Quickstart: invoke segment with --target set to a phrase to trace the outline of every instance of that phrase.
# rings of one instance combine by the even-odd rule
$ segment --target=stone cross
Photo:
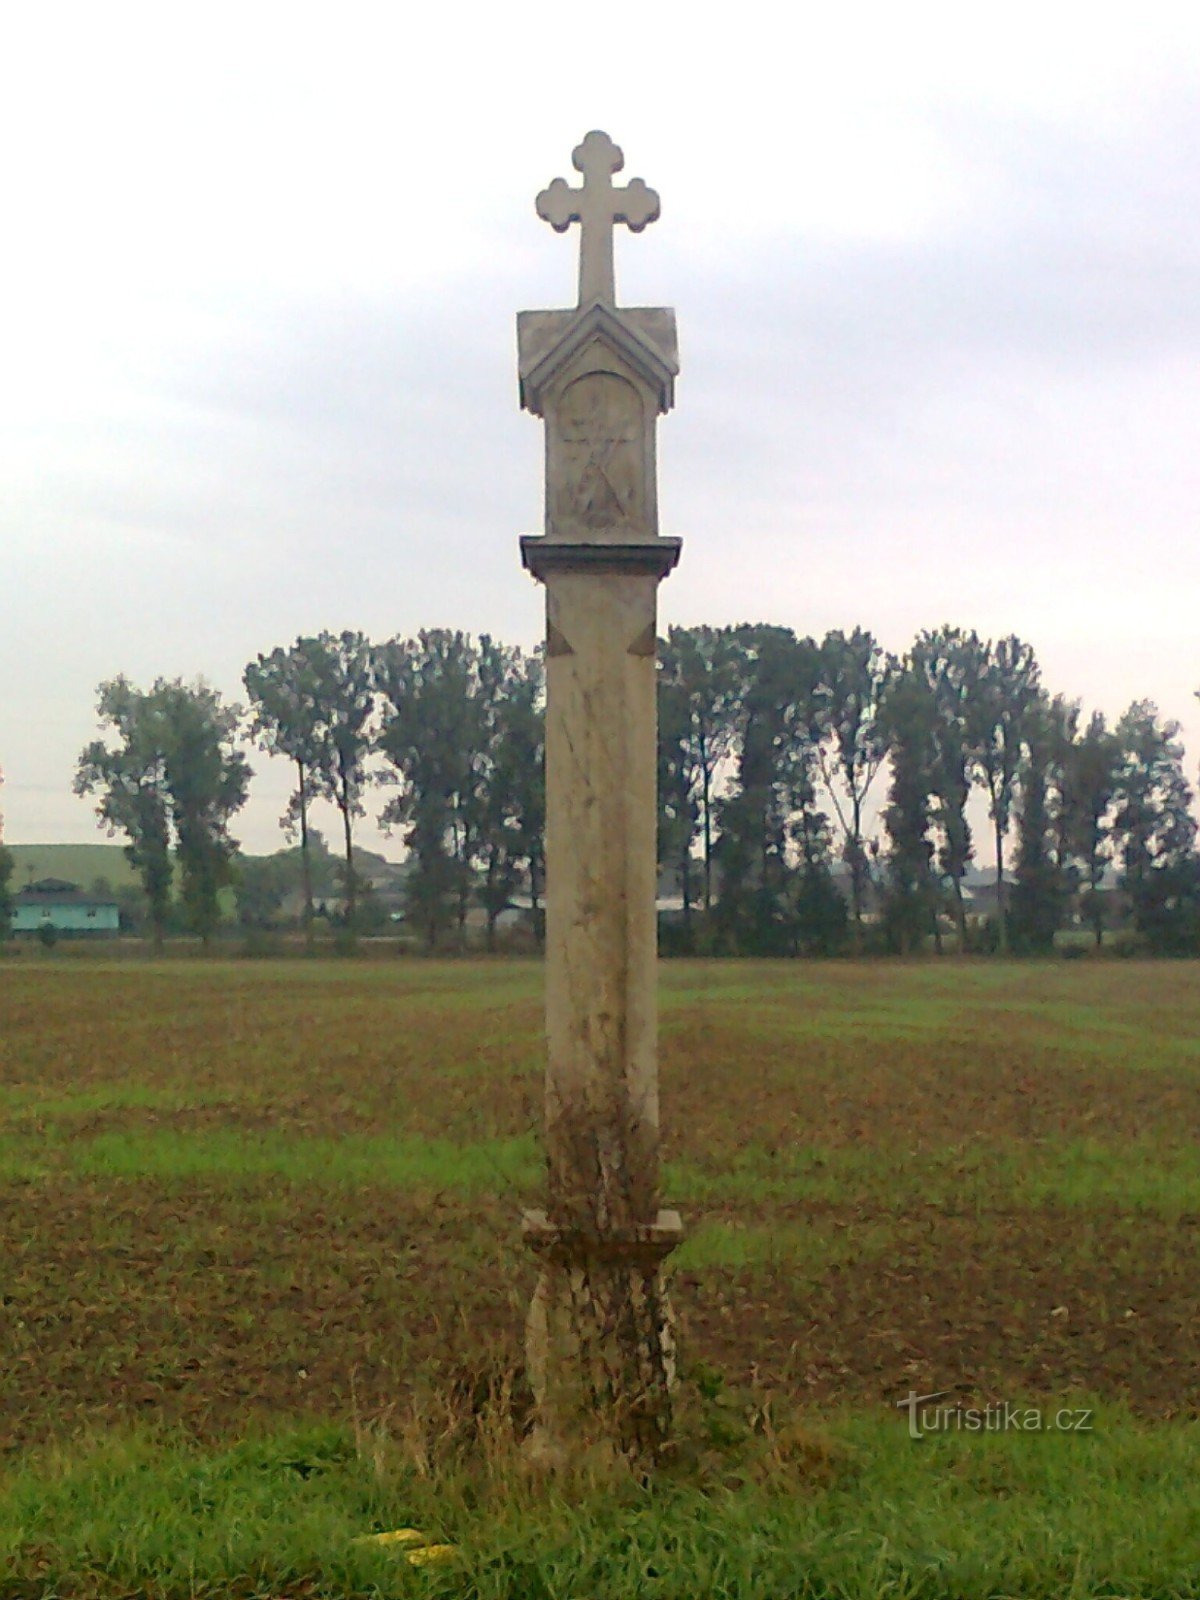
[[[546,1207],[526,1214],[523,1231],[541,1269],[527,1328],[527,1363],[538,1412],[530,1451],[551,1462],[573,1457],[597,1442],[643,1460],[658,1454],[669,1432],[674,1366],[672,1323],[664,1262],[682,1234],[677,1212],[660,1208],[657,1053],[656,654],[658,585],[678,561],[681,540],[658,536],[655,452],[656,418],[671,407],[678,365],[674,313],[666,308],[617,308],[612,276],[612,226],[621,219],[638,231],[658,215],[658,198],[641,183],[613,189],[622,154],[606,135],[593,131],[573,153],[585,184],[575,191],[559,180],[538,196],[537,212],[561,232],[574,219],[583,223],[579,307],[519,314],[518,345],[522,405],[546,422],[545,533],[521,539],[522,560],[546,592]]]
[[[613,185],[611,175],[624,169],[624,157],[620,148],[604,132],[590,131],[572,153],[572,164],[584,176],[581,188],[573,188],[559,177],[536,197],[537,214],[560,233],[577,221],[581,224],[579,307],[598,301],[609,306],[615,305],[615,291],[612,230],[615,223],[624,222],[637,233],[660,216],[659,196],[638,177],[622,188]]]

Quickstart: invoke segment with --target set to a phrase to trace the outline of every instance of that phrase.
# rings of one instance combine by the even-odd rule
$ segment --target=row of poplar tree
[[[923,632],[899,659],[862,629],[814,640],[774,625],[673,628],[659,648],[659,855],[683,899],[678,944],[733,953],[821,953],[876,946],[906,953],[952,933],[963,950],[973,938],[963,880],[975,855],[969,803],[982,794],[997,864],[996,910],[985,936],[994,948],[1044,952],[1067,922],[1082,921],[1100,942],[1119,887],[1122,911],[1150,949],[1185,951],[1200,948],[1200,861],[1178,726],[1139,700],[1114,724],[1045,689],[1032,648],[1013,636],[991,642],[952,626]],[[251,770],[238,742],[245,735],[293,766],[296,787],[282,823],[298,837],[307,926],[313,922],[311,804],[331,800],[341,817],[346,920],[354,928],[361,889],[353,835],[374,784],[390,786],[379,820],[400,830],[408,853],[407,918],[431,945],[464,928],[472,905],[483,907],[490,941],[500,912],[524,895],[539,919],[544,872],[543,665],[541,655],[457,631],[434,630],[376,645],[359,632],[323,633],[259,656],[243,674],[249,709],[225,705],[211,687],[161,680],[143,693],[121,678],[100,686],[99,713],[110,734],[82,751],[76,781],[112,831],[126,834],[158,937],[166,923],[174,858],[189,924],[205,938],[216,928],[220,887],[237,879],[238,854],[228,826],[247,796]]]

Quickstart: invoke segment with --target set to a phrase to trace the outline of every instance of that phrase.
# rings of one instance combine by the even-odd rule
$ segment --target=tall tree
[[[1040,670],[1031,647],[1012,634],[986,646],[975,690],[967,705],[967,738],[987,792],[996,856],[996,903],[1000,950],[1007,950],[1008,936],[1006,912],[1005,843],[1010,827],[1017,777],[1040,694]]]
[[[735,780],[719,807],[721,835],[718,847],[722,878],[718,917],[725,938],[739,948],[763,954],[795,948],[796,935],[790,850],[798,814],[815,810],[816,751],[821,735],[823,692],[820,649],[811,638],[798,639],[789,628],[762,626],[738,630],[747,671],[738,706]]]
[[[97,816],[111,836],[122,832],[128,841],[124,851],[142,883],[156,952],[162,948],[168,913],[173,870],[171,856],[171,800],[167,780],[165,735],[150,696],[138,690],[122,675],[98,686],[97,719],[117,737],[113,748],[103,738],[92,741],[80,754],[73,788],[78,795],[98,794]]]
[[[472,880],[472,866],[482,824],[486,726],[479,680],[479,652],[469,636],[457,630],[424,630],[414,639],[393,639],[374,651],[374,679],[383,703],[377,746],[394,768],[401,791],[385,808],[381,821],[406,825],[405,841],[414,859],[407,887],[410,918],[423,928],[431,948],[452,921],[463,931]]]
[[[820,648],[826,694],[825,737],[818,746],[821,770],[843,837],[842,855],[850,871],[853,927],[856,952],[862,949],[864,900],[870,876],[869,861],[863,838],[863,805],[887,753],[887,737],[882,713],[885,696],[896,666],[871,633],[858,627],[848,636],[838,629],[827,633]]]
[[[1119,843],[1125,888],[1137,927],[1154,949],[1177,951],[1192,948],[1196,937],[1195,821],[1191,813],[1192,792],[1183,770],[1183,748],[1178,739],[1180,724],[1162,719],[1153,701],[1133,702],[1115,729],[1122,756],[1117,788],[1114,827]]]
[[[797,954],[828,956],[836,953],[843,947],[848,919],[846,903],[831,874],[833,835],[829,817],[819,806],[814,782],[816,763],[812,760],[803,767],[803,778],[796,791],[796,808],[790,824],[790,836],[797,852],[793,903],[794,947]],[[816,741],[815,734],[810,745],[815,755]]]
[[[670,693],[672,703],[663,710],[673,733],[673,748],[670,758],[674,783],[674,805],[681,819],[693,811],[699,828],[703,877],[703,902],[706,913],[713,909],[713,871],[720,772],[729,761],[737,735],[738,711],[747,678],[749,633],[754,630],[703,627],[672,627],[659,649],[659,694]],[[676,841],[675,857],[681,860],[682,842]],[[685,898],[690,891],[690,873]]]
[[[934,822],[932,769],[935,758],[934,730],[937,714],[928,680],[908,659],[891,679],[880,712],[890,752],[891,782],[883,819],[889,842],[885,866],[884,921],[890,943],[901,955],[917,951],[928,934],[938,935],[938,894],[933,872],[934,843],[932,837]]]
[[[936,861],[951,889],[960,953],[966,949],[966,921],[962,882],[974,853],[967,810],[978,754],[973,738],[972,709],[978,698],[986,670],[987,650],[976,633],[946,626],[919,634],[911,653],[912,669],[927,686],[934,714],[931,726],[932,754],[929,776],[936,803],[934,814],[939,836]]]
[[[247,799],[251,768],[237,745],[242,708],[223,704],[220,694],[201,680],[189,686],[180,680],[158,681],[152,693],[165,736],[165,769],[177,844],[181,897],[189,924],[207,945],[219,921],[219,891],[233,880],[232,862],[238,847],[229,832],[229,822]]]
[[[224,705],[219,694],[201,680],[193,684],[159,678],[148,692],[139,691],[123,676],[100,685],[98,705],[99,720],[113,729],[119,741],[114,748],[96,739],[81,753],[75,783],[76,793],[99,793],[98,814],[110,832],[124,832],[128,838],[127,854],[142,878],[157,947],[161,947],[172,882],[171,845],[174,840],[180,875],[181,897],[190,927],[207,943],[219,920],[219,890],[233,879],[232,862],[237,846],[228,831],[229,821],[246,800],[251,772],[236,744],[240,708]]]
[[[354,863],[353,822],[366,813],[361,797],[369,781],[367,762],[374,744],[371,720],[375,707],[371,644],[362,633],[348,630],[336,635],[327,631],[302,642],[312,681],[312,695],[320,709],[318,761],[313,771],[315,789],[336,806],[342,822],[347,927],[353,935],[357,922],[358,881]]]
[[[309,812],[317,776],[321,769],[323,720],[317,676],[307,647],[310,642],[300,638],[289,648],[278,647],[268,655],[261,654],[244,669],[243,680],[252,708],[251,734],[269,754],[284,756],[294,764],[297,784],[279,824],[292,836],[298,829],[304,905],[303,921],[306,943],[312,948],[314,933],[313,881],[310,848]]]
[[[1092,930],[1096,947],[1102,946],[1105,922],[1102,885],[1106,867],[1112,856],[1113,807],[1117,793],[1122,762],[1121,740],[1108,727],[1103,713],[1094,712],[1082,734],[1068,748],[1064,786],[1065,837],[1072,855],[1079,861],[1082,884],[1080,911]]]
[[[1020,953],[1048,954],[1053,948],[1055,934],[1061,925],[1070,886],[1069,867],[1061,844],[1066,768],[1079,708],[1057,696],[1052,702],[1042,693],[1026,714],[1023,731],[1025,752],[1018,776],[1018,834],[1014,886],[1007,921],[1012,947]]]
[[[501,645],[487,636],[481,636],[478,653],[478,699],[482,731],[479,821],[477,843],[481,881],[477,892],[485,913],[487,947],[494,948],[497,918],[509,906],[520,885],[523,871],[528,874],[532,901],[544,846],[544,779],[542,774],[544,733],[542,713],[543,680],[541,655],[527,656],[518,648]]]
[[[412,639],[395,639],[375,651],[375,673],[384,708],[378,746],[393,767],[402,792],[385,809],[384,820],[404,824],[414,866],[407,883],[410,913],[433,945],[450,921],[457,920],[461,939],[473,890],[484,910],[489,948],[493,945],[497,920],[527,875],[536,933],[539,937],[541,886],[544,873],[544,670],[540,652],[530,655],[483,635],[477,643],[464,633],[431,629]]]
[[[510,785],[512,812],[517,824],[520,857],[525,863],[535,936],[541,945],[544,935],[542,899],[545,876],[545,667],[541,645],[532,655],[525,655],[510,684],[504,716],[504,762],[511,772]]]
[[[678,876],[682,905],[684,936],[690,949],[692,936],[694,846],[700,821],[700,780],[693,739],[693,723],[687,689],[674,672],[665,646],[660,646],[657,697],[658,753],[658,860],[660,868],[674,868]]]

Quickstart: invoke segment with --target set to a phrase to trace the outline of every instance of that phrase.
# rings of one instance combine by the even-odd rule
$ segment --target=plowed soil
[[[216,1439],[269,1414],[378,1418],[422,1389],[478,1384],[520,1367],[522,1320],[533,1272],[518,1243],[518,1209],[537,1196],[536,1126],[541,1095],[540,971],[534,963],[185,963],[150,967],[27,958],[0,966],[0,1445],[8,1449],[85,1427],[151,1419]],[[666,1181],[693,1234],[674,1276],[684,1360],[813,1407],[883,1406],[910,1390],[1030,1403],[1067,1393],[1122,1399],[1147,1417],[1200,1414],[1200,974],[1194,965],[1066,962],[1051,966],[947,963],[935,966],[670,963],[663,968],[662,1070]]]

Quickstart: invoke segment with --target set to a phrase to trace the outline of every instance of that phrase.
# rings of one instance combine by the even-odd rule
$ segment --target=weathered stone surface
[[[541,396],[582,346],[599,340],[617,353],[654,391],[660,414],[673,406],[673,382],[679,371],[676,320],[670,308],[622,308],[618,311],[598,304],[584,310],[538,310],[518,313],[518,365],[522,406],[541,416]]]
[[[545,1466],[563,1465],[581,1450],[606,1441],[625,1454],[641,1458],[655,1456],[669,1436],[672,1392],[677,1378],[675,1323],[661,1263],[683,1237],[678,1212],[663,1210],[648,1225],[591,1236],[553,1224],[545,1212],[526,1212],[523,1223],[524,1238],[540,1259],[539,1278],[528,1314],[526,1338],[527,1370],[538,1414],[530,1452]]]
[[[625,325],[626,312],[594,307],[588,314],[568,314],[566,322],[519,324],[523,405],[545,419],[545,523],[547,539],[610,542],[655,539],[658,529],[655,430],[657,416],[671,404],[677,360],[674,353],[674,319],[668,311],[646,311],[646,327],[653,329],[660,342],[653,343]],[[558,345],[544,344],[547,325],[561,334]]]
[[[573,222],[581,223],[579,305],[596,299],[610,305],[615,304],[612,231],[614,222],[624,222],[636,233],[660,216],[659,196],[637,177],[624,187],[612,184],[612,175],[624,168],[624,154],[606,134],[594,129],[572,153],[572,164],[584,176],[581,188],[571,188],[562,178],[556,179],[536,197],[537,214],[561,233]]]
[[[636,543],[622,543],[555,541],[539,535],[524,535],[520,541],[523,565],[537,578],[544,581],[556,573],[589,571],[665,577],[677,564],[681,551],[682,539],[663,537]]]
[[[655,660],[629,651],[656,622],[656,578],[584,571],[557,574],[546,583],[547,625],[571,647],[547,661],[546,798],[546,1022],[548,1053],[546,1128],[552,1219],[594,1229],[643,1223],[657,1209],[656,932],[655,896],[657,869]]]
[[[680,540],[658,537],[655,420],[671,406],[677,365],[674,314],[664,309],[619,310],[612,295],[611,230],[615,219],[639,228],[657,216],[657,198],[635,183],[620,191],[610,183],[622,157],[606,136],[591,133],[574,154],[584,188],[571,191],[560,179],[539,197],[538,212],[558,229],[582,221],[581,306],[574,312],[523,312],[518,329],[522,405],[544,419],[546,444],[545,534],[522,538],[523,563],[546,587],[547,689],[546,748],[546,1211],[526,1217],[525,1236],[540,1258],[539,1283],[529,1317],[527,1358],[538,1410],[536,1448],[548,1461],[594,1441],[598,1430],[629,1456],[654,1455],[667,1436],[674,1369],[672,1322],[662,1263],[681,1233],[677,1214],[659,1210],[656,964],[657,960],[656,649],[658,584],[679,558]]]

